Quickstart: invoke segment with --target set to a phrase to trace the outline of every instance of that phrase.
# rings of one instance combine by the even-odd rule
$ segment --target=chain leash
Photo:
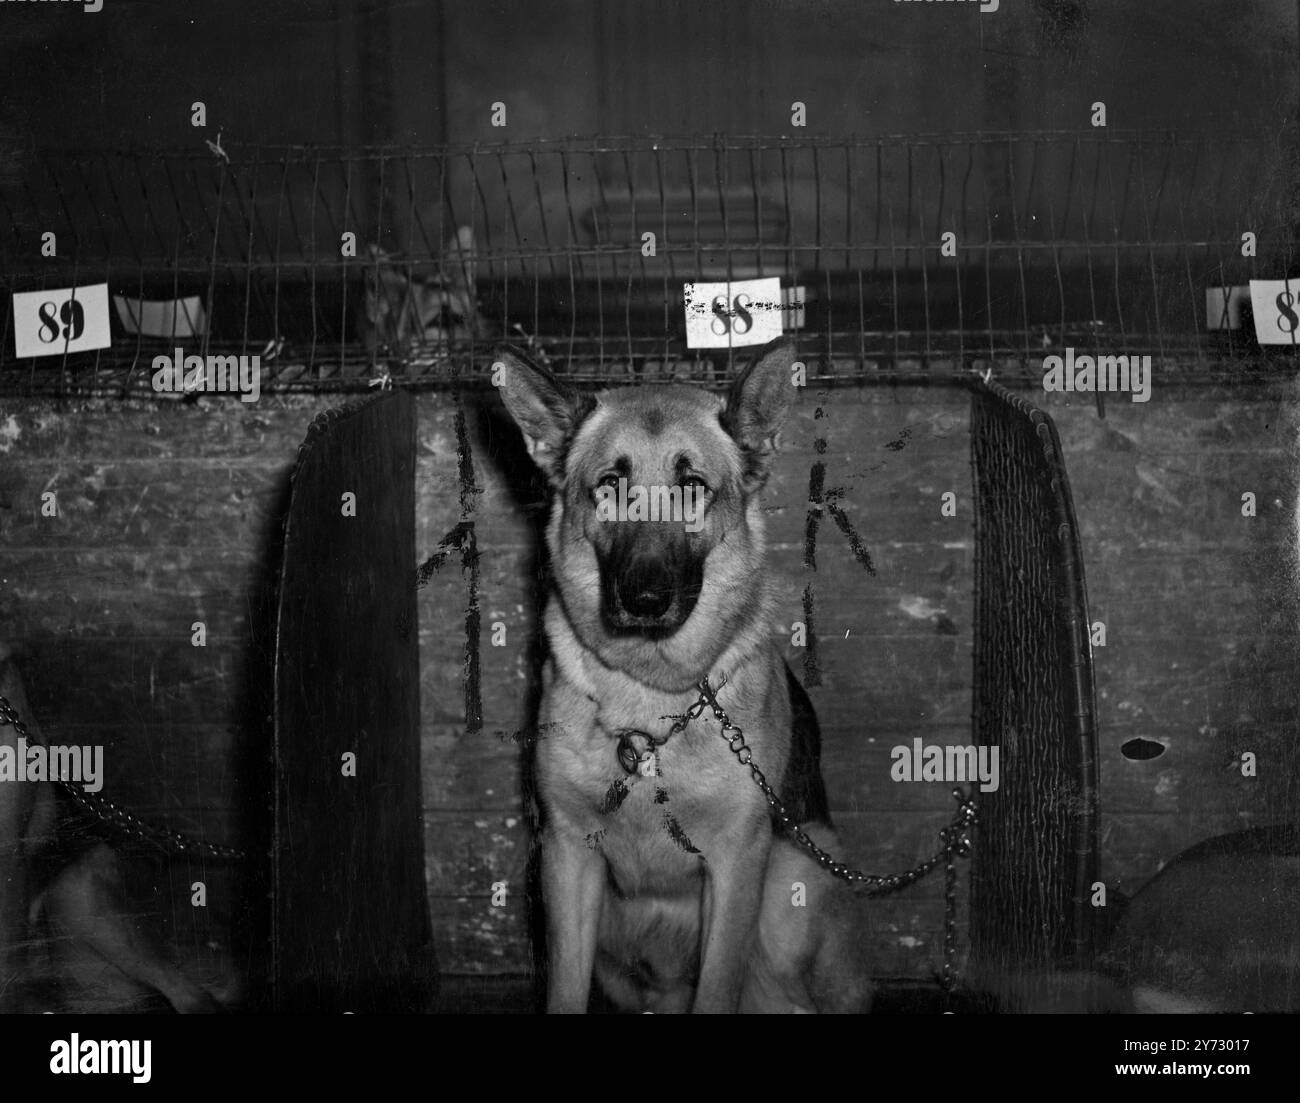
[[[945,864],[945,901],[944,958],[940,982],[946,992],[955,985],[956,924],[956,858],[968,856],[972,846],[970,833],[978,818],[975,800],[956,788],[951,793],[960,806],[952,821],[940,831],[941,847],[930,857],[903,873],[888,875],[867,874],[837,860],[817,845],[793,819],[757,764],[740,728],[733,723],[716,698],[717,692],[705,676],[698,684],[700,698],[685,714],[677,719],[667,735],[656,743],[665,742],[708,708],[721,726],[720,734],[742,766],[748,766],[751,777],[763,794],[785,831],[823,868],[871,897],[887,895],[914,883],[929,873],[943,860]],[[725,685],[725,676],[717,688]]]
[[[247,858],[247,851],[202,840],[152,825],[107,798],[87,792],[74,782],[63,779],[49,779],[58,785],[82,808],[98,820],[123,835],[143,841],[166,853],[222,860],[242,861]],[[8,700],[0,694],[0,726],[12,726],[19,737],[39,746],[38,740],[30,739],[28,729]]]

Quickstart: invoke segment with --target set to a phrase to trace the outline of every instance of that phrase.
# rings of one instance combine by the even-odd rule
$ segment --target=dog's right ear
[[[592,397],[583,395],[558,380],[545,369],[531,361],[523,352],[509,345],[500,345],[495,350],[493,377],[507,409],[521,429],[530,455],[552,482],[557,483],[563,479],[563,464],[568,445],[579,426],[596,404]]]

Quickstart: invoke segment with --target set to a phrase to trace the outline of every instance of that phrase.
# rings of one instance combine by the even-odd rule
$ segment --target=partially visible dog
[[[1300,826],[1281,825],[1238,832],[1206,840],[1175,857],[1129,901],[1103,956],[1103,965],[1117,972],[1133,993],[1134,1009],[1141,1012],[1176,1013],[1300,1012]]]
[[[68,829],[76,815],[70,801],[54,782],[0,780],[0,1008],[24,1007],[25,991],[32,974],[48,969],[55,958],[54,972],[70,972],[80,978],[99,977],[98,983],[120,993],[124,1002],[148,989],[162,995],[178,1013],[211,1012],[222,1009],[212,995],[169,960],[157,942],[132,914],[116,852],[103,842]],[[6,646],[0,644],[0,690],[27,729],[28,742],[46,743],[33,716],[17,666]],[[0,744],[17,750],[18,736],[13,725],[0,726]],[[40,965],[31,958],[43,948],[48,959]]]
[[[966,978],[965,993],[975,1005],[998,1011],[1031,1012],[1171,1014],[1300,1012],[1300,826],[1284,824],[1213,837],[1175,856],[1129,900],[1113,891],[1106,911],[1117,912],[1110,935],[1102,938],[1095,971],[1040,971],[1019,969],[1014,961],[1001,970],[988,965]]]
[[[775,827],[768,803],[708,710],[671,735],[672,724],[700,701],[697,683],[705,677],[793,816],[823,848],[837,849],[819,768],[819,735],[810,703],[772,641],[774,585],[764,561],[763,486],[794,394],[791,345],[770,345],[737,381],[726,401],[695,386],[642,386],[581,397],[515,349],[501,349],[502,397],[554,492],[547,539],[555,588],[543,615],[549,648],[538,728],[537,781],[543,816],[541,853],[549,970],[548,1005],[552,1012],[588,1011],[594,976],[613,1005],[627,1010],[718,1012],[865,1011],[872,992],[848,891]],[[655,520],[605,508],[640,488],[661,503]]]
[[[400,353],[418,346],[431,346],[436,350],[482,332],[475,290],[477,259],[473,229],[463,225],[446,245],[438,272],[423,276],[408,276],[408,264],[371,244],[365,271],[365,289],[358,320],[362,343],[371,355],[382,349]]]

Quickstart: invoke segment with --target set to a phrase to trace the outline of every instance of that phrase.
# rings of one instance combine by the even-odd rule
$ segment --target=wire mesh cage
[[[529,345],[582,379],[709,378],[711,354],[686,347],[682,287],[690,281],[778,277],[802,311],[789,311],[815,379],[830,383],[951,377],[980,362],[1013,365],[1001,378],[1026,381],[1047,350],[1068,346],[1156,354],[1190,380],[1220,371],[1225,355],[1250,350],[1237,331],[1206,333],[1206,289],[1292,272],[1294,153],[1283,137],[1230,138],[1101,131],[829,139],[804,138],[574,139],[430,149],[223,148],[219,140],[201,151],[48,154],[17,184],[0,189],[0,217],[9,223],[0,286],[10,292],[107,281],[119,314],[111,349],[17,361],[7,316],[0,351],[0,387],[15,392],[147,392],[149,359],[178,329],[147,337],[130,320],[141,302],[197,301],[200,319],[184,319],[203,353],[259,354],[265,390],[365,389],[378,368],[404,386],[445,386],[501,337]],[[1242,233],[1256,235],[1257,256],[1243,257]],[[56,255],[41,253],[44,234],[55,234]]]
[[[973,858],[970,932],[972,957],[985,972],[1088,965],[1093,949],[1089,898],[1097,870],[1096,840],[1097,786],[1095,701],[1086,590],[1076,522],[1059,440],[1050,417],[1001,386],[977,383],[972,397],[971,450],[976,506],[975,651],[973,725],[978,745],[999,748],[1001,785],[996,792],[981,795],[981,819]]]

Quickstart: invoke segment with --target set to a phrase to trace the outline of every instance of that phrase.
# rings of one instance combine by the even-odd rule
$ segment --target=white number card
[[[110,333],[107,283],[79,287],[15,293],[13,299],[15,354],[21,358],[77,353],[110,347]]]
[[[1257,337],[1260,345],[1300,345],[1300,280],[1278,281],[1259,281],[1251,280],[1250,285],[1251,302]]]
[[[686,283],[684,287],[687,344],[689,348],[720,348],[761,345],[781,337],[784,305],[779,277],[761,279],[712,283]]]

